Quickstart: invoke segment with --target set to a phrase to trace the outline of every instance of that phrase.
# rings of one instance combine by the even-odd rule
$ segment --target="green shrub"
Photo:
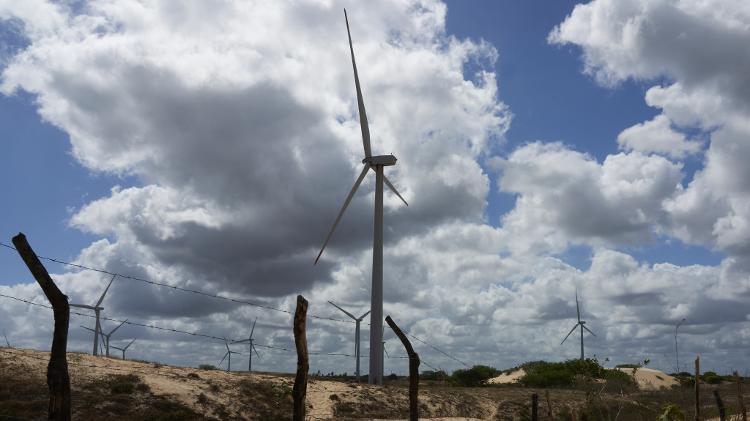
[[[657,419],[657,421],[685,421],[686,418],[682,410],[678,405],[673,404],[669,404],[664,407],[662,412]]]
[[[215,366],[210,364],[200,364],[198,367],[199,369],[204,370],[215,370],[219,369]]]
[[[138,376],[131,374],[125,375],[113,375],[109,381],[110,392],[113,394],[131,394],[136,390],[136,385],[140,383],[140,379]]]
[[[450,378],[452,382],[458,385],[472,387],[481,386],[489,379],[498,376],[501,372],[501,371],[489,366],[480,365],[476,365],[468,369],[461,369],[454,371]]]
[[[444,380],[449,377],[445,371],[441,370],[437,371],[427,370],[420,373],[420,380],[431,380],[435,381]]]
[[[701,377],[704,382],[708,384],[718,384],[722,382],[723,381],[723,377],[714,372],[710,371],[706,371]]]
[[[639,368],[643,367],[639,364],[619,364],[614,367],[616,368],[625,368],[628,369]]]
[[[587,378],[604,378],[605,370],[595,359],[575,359],[562,362],[552,362],[538,361],[526,363],[522,367],[526,374],[518,380],[520,384],[529,387],[570,387],[574,385],[577,376]]]

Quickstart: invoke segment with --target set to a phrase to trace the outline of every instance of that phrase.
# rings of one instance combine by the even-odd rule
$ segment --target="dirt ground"
[[[93,356],[79,353],[68,353],[74,419],[149,420],[190,420],[194,419],[247,420],[291,419],[293,376],[271,373],[225,372]],[[514,386],[498,386],[475,388],[461,388],[434,382],[422,382],[419,387],[420,419],[445,420],[529,420],[531,395],[538,393],[540,419],[579,419],[581,414],[588,413],[590,419],[613,419],[619,414],[619,420],[638,419],[653,419],[666,402],[680,404],[690,414],[692,394],[688,388],[623,394],[614,391],[559,389],[536,390]],[[400,420],[408,418],[408,383],[402,379],[379,387],[321,378],[310,378],[307,391],[307,418],[311,420],[352,419]],[[46,368],[49,356],[47,352],[7,348],[0,348],[0,419],[45,419],[47,405]],[[707,389],[702,400],[708,418],[713,408],[711,391]],[[723,393],[725,403],[731,408],[734,403],[730,384]]]

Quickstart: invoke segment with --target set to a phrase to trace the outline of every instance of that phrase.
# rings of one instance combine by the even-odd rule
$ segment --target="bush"
[[[447,379],[449,377],[445,371],[439,370],[440,371],[425,370],[420,375],[420,380],[427,380],[438,381]]]
[[[476,365],[469,369],[461,369],[454,371],[451,377],[452,382],[458,385],[471,387],[482,386],[489,379],[497,376],[502,372],[492,367],[481,365]]]
[[[722,382],[723,381],[723,377],[714,372],[710,371],[706,371],[701,377],[704,382],[708,384],[718,384]]]
[[[595,359],[574,359],[563,362],[549,362],[539,361],[527,363],[521,366],[525,370],[525,375],[519,379],[519,383],[528,387],[570,387],[574,385],[577,376],[587,378],[604,378],[605,370]]]
[[[219,369],[215,366],[210,364],[200,364],[198,367],[199,369],[204,370],[215,370]]]

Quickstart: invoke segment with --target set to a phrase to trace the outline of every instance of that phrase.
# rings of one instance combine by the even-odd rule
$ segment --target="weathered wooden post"
[[[695,421],[700,421],[700,358],[698,355],[695,360],[695,379],[694,383],[695,387]]]
[[[71,408],[70,381],[66,357],[67,338],[69,323],[69,306],[67,297],[58,288],[28,243],[24,234],[20,233],[11,239],[21,257],[42,289],[53,308],[54,320],[54,330],[50,358],[47,369],[47,384],[50,391],[50,396],[48,408],[48,419],[62,421],[71,421]]]
[[[547,413],[548,419],[552,420],[552,410],[550,398],[550,394],[548,390],[545,390],[545,395],[547,406]]]
[[[742,382],[740,375],[735,370],[734,374],[736,379],[737,387],[737,396],[739,413],[740,413],[742,421],[747,421],[747,413],[742,392],[742,386],[741,388]]]
[[[292,393],[294,402],[293,421],[305,421],[305,406],[307,380],[307,376],[309,368],[308,354],[306,338],[306,314],[308,306],[307,300],[303,296],[298,295],[293,325],[293,329],[296,349],[298,358],[296,375]]]
[[[538,396],[537,392],[532,394],[531,413],[531,420],[534,421],[538,421]]]
[[[410,417],[410,421],[418,421],[418,394],[419,370],[420,360],[418,354],[414,351],[412,346],[407,337],[388,315],[385,320],[390,327],[401,341],[407,352],[409,359],[409,387]]]
[[[719,393],[717,389],[713,389],[713,394],[715,398],[719,413],[719,417],[720,421],[725,421],[726,417],[726,413],[724,405]]]

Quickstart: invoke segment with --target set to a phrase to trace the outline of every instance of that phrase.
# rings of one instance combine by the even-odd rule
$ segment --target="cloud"
[[[617,137],[617,141],[621,149],[628,150],[633,150],[645,153],[660,153],[678,159],[684,158],[685,156],[699,152],[701,147],[701,142],[688,140],[682,133],[676,131],[671,127],[669,119],[665,115],[660,115],[649,121],[637,124],[622,131]]]

